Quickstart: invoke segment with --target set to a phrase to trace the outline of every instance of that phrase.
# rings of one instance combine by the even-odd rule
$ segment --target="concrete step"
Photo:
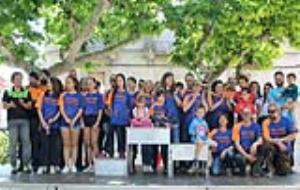
[[[126,159],[111,159],[105,158],[103,159],[96,159],[95,162],[95,175],[98,176],[127,176],[127,170],[128,166],[127,161]]]

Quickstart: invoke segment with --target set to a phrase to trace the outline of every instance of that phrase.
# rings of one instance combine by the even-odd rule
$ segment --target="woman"
[[[228,169],[232,169],[232,164],[233,152],[233,148],[232,133],[231,129],[228,129],[228,122],[227,115],[223,114],[219,116],[218,124],[218,128],[212,130],[212,131],[209,135],[210,138],[216,142],[217,146],[213,147],[212,148],[212,158],[213,158],[212,162],[211,173],[214,175],[218,175],[225,174],[227,168]]]
[[[118,147],[119,158],[124,159],[125,157],[125,151],[126,133],[125,135],[126,129],[125,129],[130,123],[130,113],[131,109],[130,96],[126,89],[126,83],[125,76],[122,74],[117,74],[116,77],[116,86],[114,90],[113,91],[110,102],[110,109],[112,110],[111,117],[111,126],[108,133],[108,137],[107,141],[110,146],[108,152],[108,153],[112,158],[114,155],[113,148],[114,136],[115,131],[117,135]]]
[[[182,101],[179,96],[175,93],[176,87],[176,83],[175,82],[173,73],[168,72],[163,75],[161,82],[163,89],[164,87],[165,95],[165,100],[166,116],[170,123],[171,129],[171,141],[175,143],[179,143],[180,139],[180,131],[179,127],[180,123],[180,110],[179,110],[182,104]]]
[[[268,105],[269,107],[268,95],[270,91],[273,87],[271,83],[268,82],[264,84],[263,91],[263,96],[256,100],[256,104],[258,111],[258,123],[261,125],[266,118],[267,118],[269,114],[268,113]]]
[[[87,150],[87,159],[89,167],[85,170],[88,171],[86,172],[93,171],[93,160],[99,153],[98,142],[99,130],[99,126],[101,119],[102,115],[102,111],[104,107],[103,96],[102,94],[98,92],[98,90],[97,81],[93,78],[91,77],[87,79],[87,87],[88,91],[87,92],[84,96],[85,102],[85,106],[83,111],[84,133],[84,142],[86,146]]]
[[[61,158],[61,138],[59,129],[60,127],[60,115],[58,103],[60,94],[61,94],[63,88],[62,84],[60,80],[56,78],[51,78],[47,83],[47,91],[42,95],[40,97],[37,102],[37,106],[38,114],[41,125],[40,132],[41,138],[40,159],[40,163],[41,167],[39,173],[51,173],[51,174],[60,172]]]
[[[183,102],[182,107],[183,105],[184,119],[184,125],[186,128],[186,132],[188,135],[188,127],[194,117],[197,110],[200,105],[204,106],[207,111],[208,109],[208,105],[206,96],[204,92],[200,83],[201,82],[195,81],[193,85],[193,92],[185,96]]]
[[[217,127],[219,123],[219,117],[224,114],[229,115],[232,109],[232,107],[229,101],[228,100],[224,95],[225,94],[224,92],[223,85],[222,81],[218,80],[212,84],[212,92],[209,96],[208,98],[210,111],[210,116],[208,120],[210,128],[210,130],[216,128],[218,128]]]
[[[250,84],[249,89],[250,87],[250,93],[254,94],[255,96],[256,101],[257,99],[261,98],[261,88],[260,84],[256,81],[252,81]]]
[[[75,162],[76,162],[78,150],[78,138],[81,125],[80,124],[80,120],[83,110],[84,105],[84,101],[82,95],[78,92],[79,84],[76,78],[70,76],[66,78],[65,87],[65,91],[60,97],[59,102],[60,110],[62,117],[62,121],[61,132],[63,140],[63,149],[65,166],[62,173],[72,172],[76,172]]]

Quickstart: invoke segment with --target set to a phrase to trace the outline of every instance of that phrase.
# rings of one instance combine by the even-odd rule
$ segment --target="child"
[[[298,88],[296,84],[295,85],[296,81],[296,75],[294,73],[290,73],[287,75],[287,79],[288,85],[284,91],[283,92],[282,96],[284,96],[287,100],[290,99],[295,102],[296,100],[297,102],[298,94]]]
[[[60,116],[58,102],[60,94],[62,90],[62,85],[59,79],[55,78],[51,78],[48,84],[48,90],[42,95],[41,95],[37,101],[37,106],[38,114],[41,124],[40,136],[41,142],[40,153],[41,167],[38,173],[43,173],[45,174],[50,172],[51,174],[60,172],[60,168],[61,148],[61,143],[59,129],[59,118]]]
[[[80,124],[80,119],[83,111],[84,105],[84,100],[82,96],[78,91],[79,84],[76,78],[70,76],[66,78],[65,92],[60,96],[59,102],[60,110],[62,117],[62,123],[61,130],[63,141],[63,149],[65,166],[62,172],[66,173],[70,171],[74,173],[76,172],[75,161],[76,163],[78,152],[78,139],[81,125]]]
[[[241,114],[245,108],[249,108],[252,114],[252,117],[253,121],[256,121],[256,114],[255,99],[255,95],[249,92],[251,91],[247,88],[242,88],[240,92],[240,96],[237,96],[236,99],[237,104],[235,106],[235,111],[234,109],[235,115],[235,123],[237,123],[241,117]]]
[[[155,127],[166,127],[168,126],[166,114],[165,101],[164,91],[163,89],[159,89],[156,93],[156,99],[153,103],[150,110],[151,117]]]
[[[232,168],[231,161],[233,158],[233,150],[232,131],[226,126],[228,125],[228,121],[227,116],[223,114],[219,118],[219,128],[212,130],[210,134],[209,132],[209,137],[217,143],[217,146],[212,148],[212,156],[213,158],[211,170],[212,175],[220,175],[225,173],[226,169],[231,168]]]
[[[189,126],[189,135],[191,136],[191,140],[195,145],[195,155],[194,162],[192,166],[188,171],[188,173],[195,173],[197,170],[199,166],[199,158],[202,149],[205,144],[212,145],[216,143],[214,142],[208,138],[207,134],[208,132],[208,125],[204,118],[206,113],[206,110],[204,106],[200,105],[197,110],[196,115]]]
[[[152,127],[152,123],[150,119],[149,109],[146,106],[146,100],[145,96],[141,95],[140,94],[137,98],[136,102],[136,106],[133,110],[133,117],[134,117],[131,121],[131,126],[134,127]]]
[[[99,154],[98,141],[99,131],[99,127],[100,121],[102,117],[102,111],[104,107],[104,104],[103,95],[98,92],[98,88],[97,81],[93,78],[91,77],[87,79],[87,87],[88,91],[87,92],[84,96],[85,101],[85,105],[83,113],[84,131],[84,140],[87,150],[87,159],[89,167],[84,171],[88,172],[93,171],[93,159]]]
[[[146,106],[146,100],[145,96],[141,95],[140,94],[137,98],[136,102],[136,106],[133,110],[133,117],[134,117],[131,121],[131,126],[134,127],[152,127],[153,125],[151,121],[149,111],[147,107]],[[152,166],[152,155],[153,149],[151,145],[143,145],[142,148],[142,158],[143,168],[143,172],[153,172]],[[136,146],[134,152],[133,166],[135,162],[134,161],[136,157],[137,150]]]
[[[162,89],[158,89],[155,94],[155,100],[152,105],[150,110],[150,114],[155,127],[169,127],[168,121],[166,115],[165,101],[164,90]],[[165,146],[157,147],[159,146],[153,146],[153,163],[152,161],[153,168],[157,168],[157,170],[159,165],[160,165],[160,155],[162,156],[163,160],[164,169],[166,172],[167,160],[167,147]]]

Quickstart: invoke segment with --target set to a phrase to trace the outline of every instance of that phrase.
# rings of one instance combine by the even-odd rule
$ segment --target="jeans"
[[[143,145],[142,148],[142,161],[143,165],[150,166],[154,165],[153,164],[153,152],[154,154],[153,146],[151,145]]]
[[[171,142],[174,143],[179,143],[180,141],[180,124],[178,123],[174,124],[171,124]]]
[[[236,174],[242,175],[245,175],[246,173],[246,169],[247,161],[245,157],[241,154],[239,152],[235,152],[233,156],[232,162],[233,168],[237,169],[240,171]],[[234,173],[236,173],[235,171]]]
[[[232,169],[232,165],[233,153],[234,152],[230,151],[226,153],[224,159],[222,160],[220,156],[220,154],[213,155],[213,159],[212,163],[211,170],[212,175],[220,175],[225,173],[227,168],[228,168]]]
[[[62,145],[61,138],[59,130],[55,131],[51,131],[51,132],[48,136],[44,130],[43,130],[40,132],[41,136],[41,141],[40,158],[40,162],[41,166],[60,166],[61,164],[61,157]]]
[[[30,128],[29,121],[26,119],[13,119],[9,121],[8,120],[9,140],[9,150],[11,166],[15,168],[17,163],[18,145],[18,138],[20,138],[20,143],[22,147],[22,161],[25,165],[29,165],[30,164],[31,156],[31,150],[30,132]]]

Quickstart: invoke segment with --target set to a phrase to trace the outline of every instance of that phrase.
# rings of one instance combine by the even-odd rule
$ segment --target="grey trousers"
[[[19,144],[19,139],[22,146],[22,160],[25,165],[29,165],[30,164],[31,156],[31,148],[30,133],[30,129],[29,120],[23,119],[13,119],[9,121],[8,120],[9,140],[9,150],[10,160],[12,167],[16,167],[17,163],[18,148]]]

